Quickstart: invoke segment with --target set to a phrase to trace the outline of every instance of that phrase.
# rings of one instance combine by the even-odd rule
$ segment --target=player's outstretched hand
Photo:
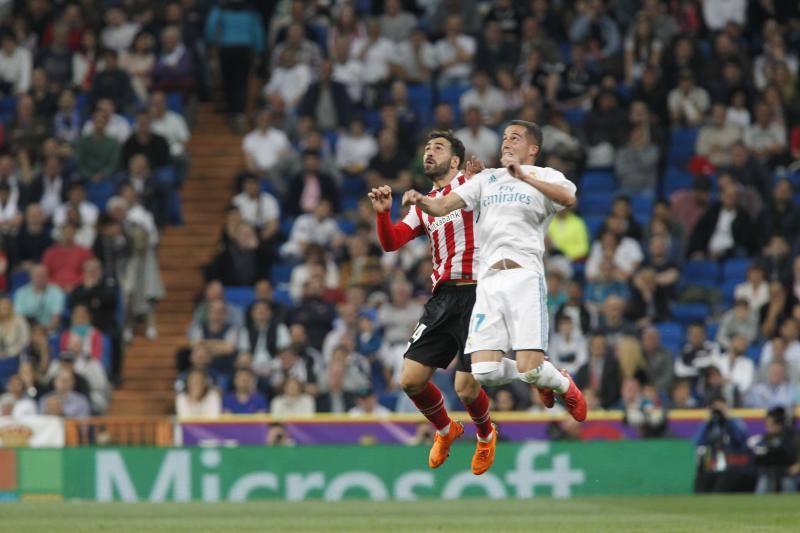
[[[392,192],[390,186],[383,186],[376,188],[374,188],[367,194],[372,203],[373,209],[378,213],[390,212],[392,205]]]
[[[465,178],[470,179],[474,175],[479,173],[485,169],[485,167],[482,161],[473,155],[467,160],[465,165],[464,174]]]
[[[413,190],[409,190],[404,193],[402,201],[402,205],[405,206],[411,205],[415,205],[423,199],[425,195],[423,195],[417,191]]]
[[[501,158],[501,163],[508,171],[512,176],[521,179],[525,176],[518,159],[514,156],[510,155],[503,155]]]

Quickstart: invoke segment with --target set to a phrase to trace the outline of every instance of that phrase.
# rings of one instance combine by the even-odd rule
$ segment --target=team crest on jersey
[[[493,174],[488,178],[488,182],[490,183],[494,183],[497,181],[497,177]]]

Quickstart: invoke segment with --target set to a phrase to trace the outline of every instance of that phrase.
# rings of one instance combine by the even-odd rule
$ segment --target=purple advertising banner
[[[213,419],[184,419],[177,422],[177,445],[261,445],[267,443],[271,432],[284,430],[285,437],[296,444],[412,444],[419,440],[418,433],[428,429],[428,422],[412,415],[398,415],[383,419],[375,418],[356,418],[332,415],[318,415],[312,418],[279,420],[263,415],[230,416]],[[622,413],[606,413],[590,414],[589,419],[578,427],[573,423],[565,422],[563,417],[552,417],[544,414],[509,413],[494,415],[502,440],[517,441],[550,439],[554,429],[582,440],[615,440],[640,438],[637,430],[624,423]],[[704,410],[670,412],[665,436],[676,438],[692,438],[707,419],[709,413]],[[744,421],[751,435],[763,432],[764,410],[735,410],[730,414]],[[467,413],[454,413],[454,419],[469,421]],[[474,436],[474,427],[469,423],[465,423],[466,435]]]

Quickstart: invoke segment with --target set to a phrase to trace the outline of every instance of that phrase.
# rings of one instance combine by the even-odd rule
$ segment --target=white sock
[[[527,372],[520,374],[521,380],[541,388],[553,389],[557,394],[565,394],[569,387],[569,380],[562,374],[549,361],[545,360],[540,366]]]
[[[477,439],[480,442],[487,443],[491,441],[493,437],[494,433],[494,429],[484,438],[480,437],[478,434]]]
[[[452,423],[448,423],[448,425],[444,428],[436,431],[442,436],[444,436],[448,435],[451,427]]]
[[[515,360],[509,358],[503,357],[501,361],[501,369],[505,377],[509,378],[511,380],[520,379],[520,374],[518,370],[517,364]]]

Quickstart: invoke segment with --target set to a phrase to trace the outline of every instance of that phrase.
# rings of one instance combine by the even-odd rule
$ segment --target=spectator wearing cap
[[[238,414],[247,414],[266,413],[268,410],[268,405],[264,395],[259,392],[256,388],[256,378],[252,371],[245,369],[240,369],[235,372],[233,382],[234,390],[228,393],[224,396],[222,405],[223,413]]]
[[[105,131],[108,121],[108,115],[97,109],[93,115],[93,131],[91,135],[85,135],[80,138],[75,145],[75,154],[77,161],[78,171],[82,179],[88,179],[96,182],[111,175],[118,167],[120,156],[120,145],[116,140],[108,136]]]
[[[334,212],[339,211],[339,192],[333,177],[322,169],[320,153],[316,150],[305,149],[302,155],[302,169],[290,180],[288,191],[286,195],[286,209],[288,213],[296,216],[304,214],[314,213],[318,209],[321,202],[325,201],[329,203]]]
[[[16,312],[31,320],[35,320],[39,324],[47,328],[49,332],[54,332],[58,327],[65,303],[65,293],[58,285],[48,283],[48,275],[46,267],[40,264],[34,264],[30,271],[31,281],[19,289],[14,294],[14,307]]]
[[[75,390],[76,378],[74,372],[66,368],[62,368],[53,379],[53,391],[44,395],[39,401],[39,409],[42,414],[62,416],[66,418],[85,418],[91,415],[91,408],[87,397]]]
[[[372,388],[367,388],[360,390],[357,394],[356,405],[348,411],[348,415],[352,418],[372,417],[385,418],[389,417],[392,413],[389,409],[379,403],[377,396]]]
[[[695,83],[693,74],[688,70],[683,70],[680,74],[677,86],[668,93],[667,102],[673,126],[697,127],[701,123],[710,104],[709,96],[707,91]]]
[[[722,189],[719,202],[715,202],[708,207],[699,220],[690,236],[688,245],[687,256],[693,259],[698,260],[707,258],[716,259],[733,256],[738,253],[748,254],[754,252],[753,239],[757,234],[753,230],[753,222],[739,203],[739,192],[735,187],[730,186]]]

